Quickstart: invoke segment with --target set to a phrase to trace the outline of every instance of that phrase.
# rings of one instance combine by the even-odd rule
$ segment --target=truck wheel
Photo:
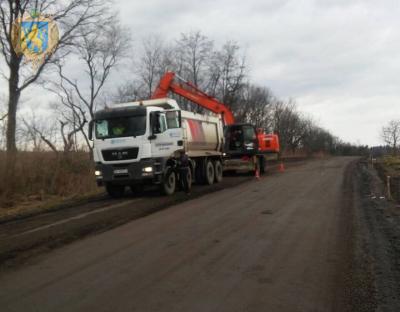
[[[215,182],[218,183],[222,181],[223,177],[223,167],[221,161],[217,160],[214,163],[215,178]]]
[[[170,168],[168,168],[165,175],[162,183],[161,184],[161,190],[164,195],[170,195],[174,194],[176,187],[176,175],[174,171]]]
[[[208,160],[206,163],[205,168],[205,182],[207,185],[211,185],[214,183],[215,177],[214,165],[213,165],[212,161]]]
[[[107,183],[106,186],[106,190],[109,195],[114,198],[119,198],[123,196],[125,191],[125,186],[121,185],[114,185],[110,183]]]

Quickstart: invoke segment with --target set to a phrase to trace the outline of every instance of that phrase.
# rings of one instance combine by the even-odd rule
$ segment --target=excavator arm
[[[169,92],[175,93],[196,104],[216,114],[221,114],[223,118],[225,125],[229,125],[234,124],[235,120],[232,111],[226,106],[220,102],[216,99],[208,95],[189,82],[186,81],[179,77],[173,72],[167,72],[161,79],[159,84],[152,96],[152,99],[156,99],[163,98],[167,97]],[[174,82],[175,78],[179,78],[180,83]]]

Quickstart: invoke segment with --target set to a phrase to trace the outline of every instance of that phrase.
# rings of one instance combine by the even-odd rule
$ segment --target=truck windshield
[[[134,116],[115,118],[110,119],[98,120],[95,123],[95,128],[96,138],[101,139],[121,137],[136,136],[144,135],[146,130],[146,115],[141,115],[139,116]]]

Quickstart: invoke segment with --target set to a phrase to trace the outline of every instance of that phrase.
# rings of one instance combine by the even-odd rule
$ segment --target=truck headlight
[[[143,170],[143,172],[149,173],[153,172],[153,167],[145,167],[141,170]]]
[[[102,174],[102,172],[100,170],[96,170],[95,172],[95,176],[101,176]]]

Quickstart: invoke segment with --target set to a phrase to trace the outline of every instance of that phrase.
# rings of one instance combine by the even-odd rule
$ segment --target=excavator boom
[[[235,121],[234,116],[231,110],[221,102],[205,93],[192,84],[178,77],[175,73],[171,72],[167,72],[162,78],[158,86],[153,94],[152,99],[164,98],[168,96],[168,92],[172,92],[179,95],[192,102],[216,114],[221,114],[223,118],[225,125],[232,125]],[[179,78],[180,83],[174,82],[175,78]]]

